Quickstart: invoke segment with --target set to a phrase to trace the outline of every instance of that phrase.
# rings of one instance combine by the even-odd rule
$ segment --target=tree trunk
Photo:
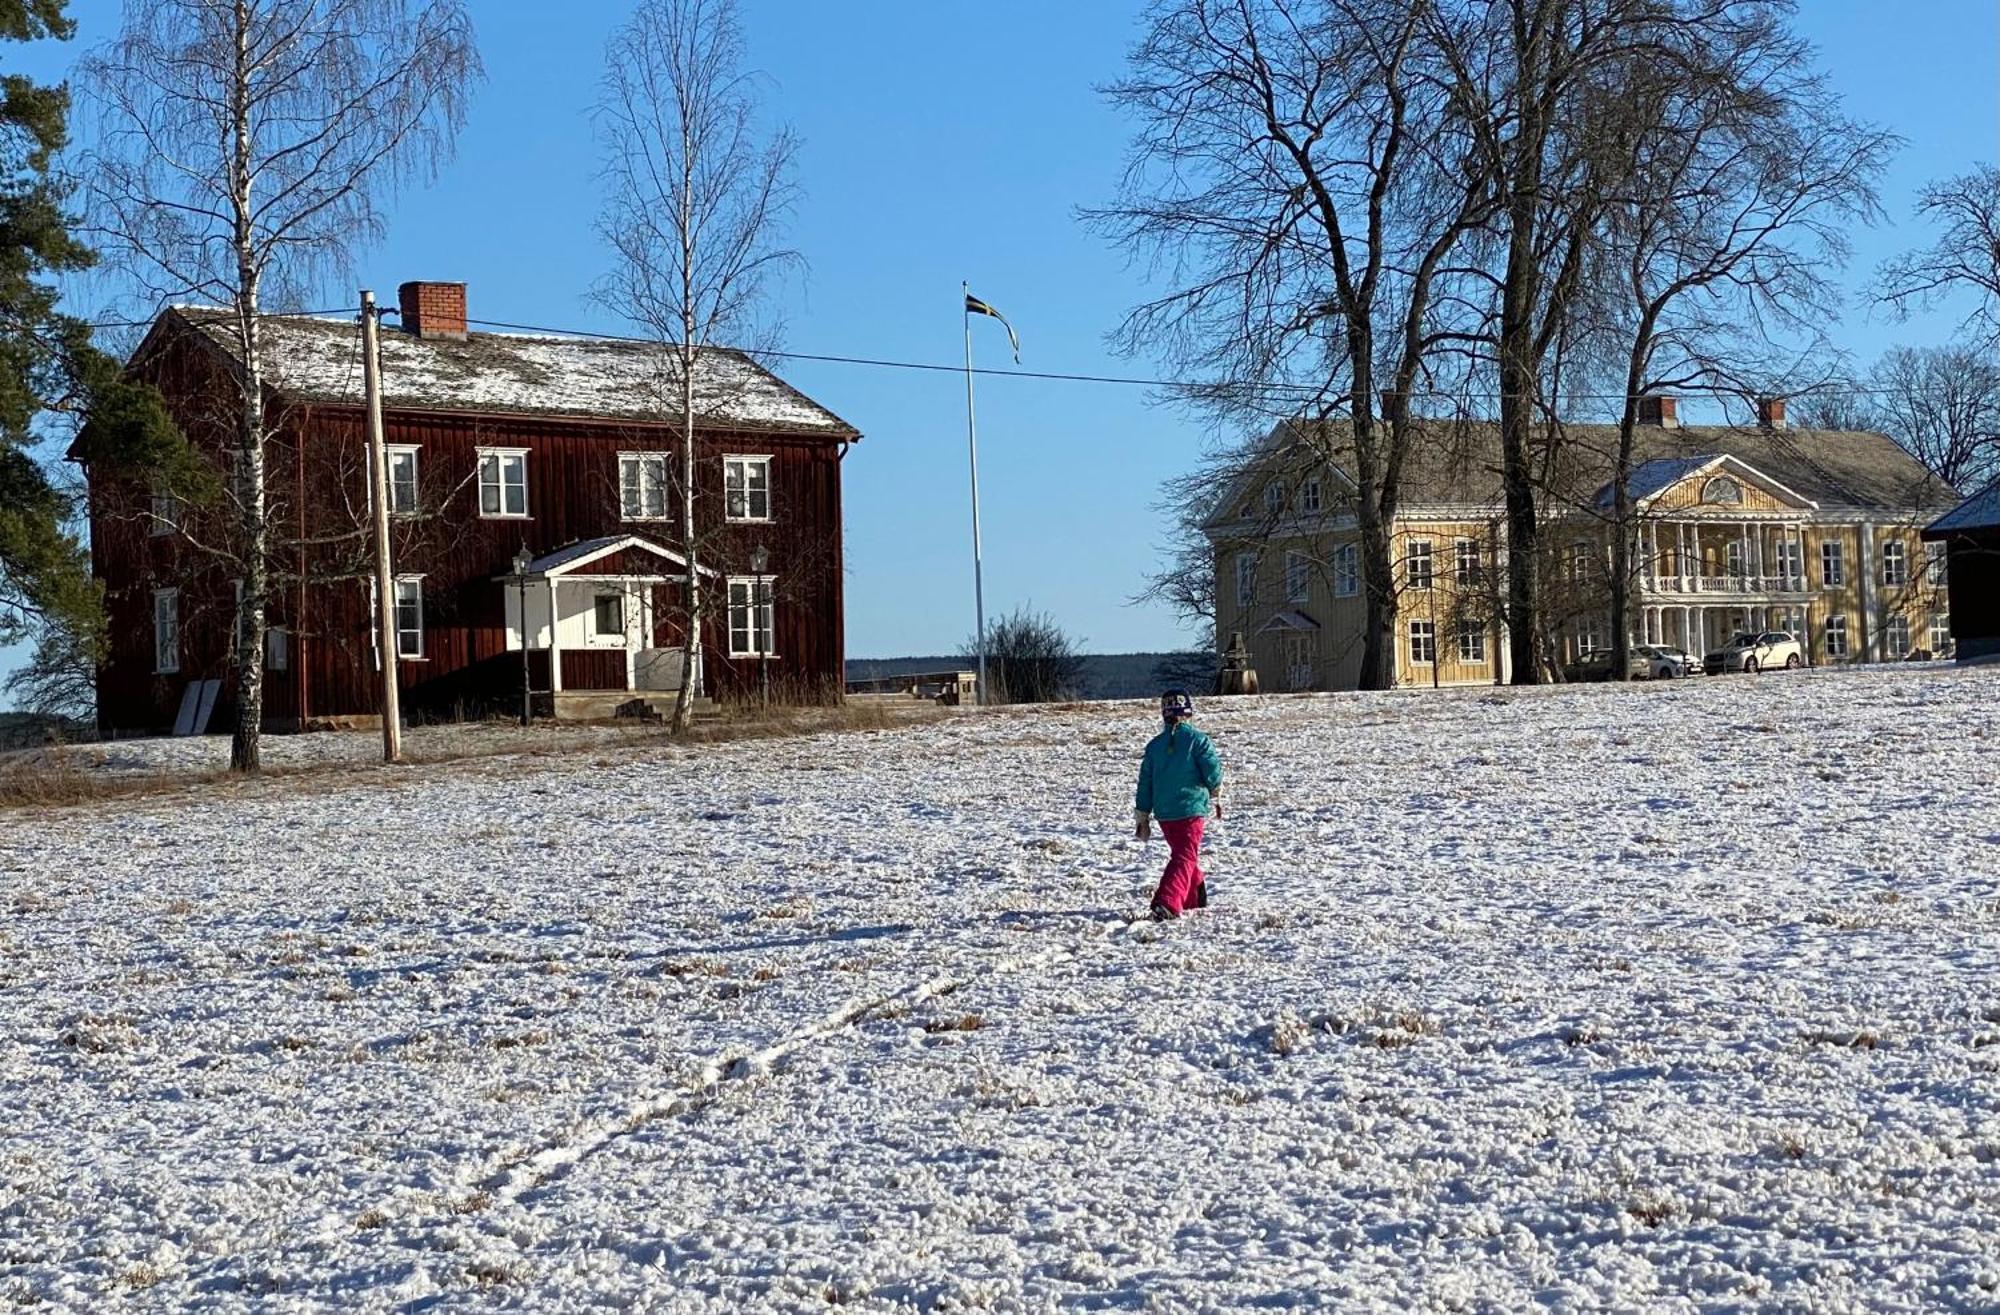
[[[250,18],[245,0],[235,4],[235,64],[230,95],[235,139],[231,181],[238,284],[236,312],[243,351],[242,402],[234,493],[238,500],[241,543],[242,597],[236,629],[235,662],[237,712],[231,747],[231,770],[242,774],[260,771],[263,698],[263,661],[268,573],[264,450],[265,418],[260,349],[259,282],[251,204],[253,187],[248,96],[250,74],[248,45]],[[394,654],[383,654],[382,661],[394,661]]]
[[[685,730],[691,718],[701,651],[702,592],[700,587],[695,509],[695,483],[698,471],[693,380],[697,354],[687,340],[693,326],[685,326],[681,350],[680,415],[682,427],[680,531],[686,563],[686,579],[683,594],[686,619],[683,640],[682,684],[676,699],[671,728],[677,734]]]

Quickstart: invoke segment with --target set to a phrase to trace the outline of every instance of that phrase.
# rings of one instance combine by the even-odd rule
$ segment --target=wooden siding
[[[632,533],[680,551],[674,523],[623,519],[618,458],[623,451],[677,452],[670,427],[529,417],[393,412],[384,418],[388,443],[417,448],[419,512],[391,523],[396,573],[422,577],[424,629],[422,659],[398,662],[406,707],[415,715],[474,714],[519,706],[520,650],[509,648],[503,584],[518,549],[539,557],[581,540]],[[697,556],[715,575],[701,626],[710,692],[726,697],[755,690],[758,662],[728,658],[725,578],[746,573],[757,546],[768,551],[776,646],[771,677],[790,689],[839,690],[844,664],[841,517],[841,444],[821,436],[704,432],[699,439]],[[270,623],[287,629],[291,671],[266,674],[266,717],[272,726],[379,712],[367,539],[364,429],[358,408],[293,407],[274,399],[267,483],[283,581],[271,591]],[[93,473],[90,506],[94,570],[107,586],[111,652],[100,675],[100,721],[107,732],[155,731],[170,726],[186,680],[228,676],[227,636],[235,615],[233,574],[174,535],[149,535],[135,515],[149,491]],[[231,429],[233,387],[204,349],[169,341],[133,371],[160,386],[178,420],[219,469]],[[723,523],[723,453],[771,456],[771,517],[763,523]],[[480,516],[479,448],[523,448],[527,454],[527,516]],[[163,678],[152,674],[152,590],[167,582],[183,589],[185,645],[181,673]],[[657,555],[627,550],[578,574],[670,575],[677,568]],[[679,627],[670,615],[678,585],[659,588],[656,644],[678,643]],[[622,689],[624,654],[593,651],[580,660],[579,671],[616,658]],[[213,725],[225,725],[232,688]],[[565,688],[575,685],[566,653]]]

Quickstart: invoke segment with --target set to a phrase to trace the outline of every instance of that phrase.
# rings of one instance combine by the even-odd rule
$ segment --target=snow
[[[977,714],[891,731],[687,748],[647,739],[398,770],[324,772],[55,814],[1,814],[0,1095],[6,1101],[0,1298],[72,1309],[692,1311],[867,1309],[1990,1310],[2000,1295],[2000,779],[2000,670],[1902,667],[1577,688],[1203,701],[1201,718],[1227,759],[1231,813],[1211,846],[1216,908],[1173,925],[1130,924],[1164,855],[1129,838],[1130,778],[1151,717],[1141,704]]]
[[[679,405],[677,362],[670,351],[649,343],[616,339],[476,332],[461,341],[386,330],[380,336],[384,406],[392,410],[447,410],[649,420],[671,419]],[[705,349],[698,358],[695,405],[703,424],[750,429],[796,430],[836,438],[854,436],[854,428],[737,350]],[[359,330],[352,320],[278,315],[263,321],[263,350],[273,386],[302,399],[360,405],[363,399]],[[234,351],[234,337],[212,311],[181,307],[193,320],[210,324],[210,337],[226,351]]]

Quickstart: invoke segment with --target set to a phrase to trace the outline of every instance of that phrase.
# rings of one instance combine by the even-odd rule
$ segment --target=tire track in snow
[[[941,974],[848,1004],[754,1052],[718,1055],[704,1065],[698,1080],[638,1101],[623,1113],[586,1120],[524,1154],[516,1151],[493,1157],[451,1189],[420,1195],[402,1194],[363,1214],[374,1228],[393,1220],[419,1229],[444,1219],[515,1201],[525,1193],[553,1181],[584,1160],[655,1123],[696,1113],[720,1099],[726,1086],[764,1078],[791,1055],[891,1008],[913,1006],[999,976],[1072,962],[1141,924],[1112,918],[1099,923],[1097,934],[1057,948],[999,959],[975,970]],[[342,1221],[342,1231],[355,1227],[353,1221]]]

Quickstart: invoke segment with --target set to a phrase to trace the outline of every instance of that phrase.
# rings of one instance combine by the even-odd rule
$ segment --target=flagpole
[[[977,701],[980,706],[987,705],[987,655],[983,608],[983,574],[979,503],[976,431],[973,384],[973,368],[968,283],[963,283],[962,315],[965,341],[967,420],[972,512],[972,537],[975,589],[976,641],[978,668],[978,686]]]

